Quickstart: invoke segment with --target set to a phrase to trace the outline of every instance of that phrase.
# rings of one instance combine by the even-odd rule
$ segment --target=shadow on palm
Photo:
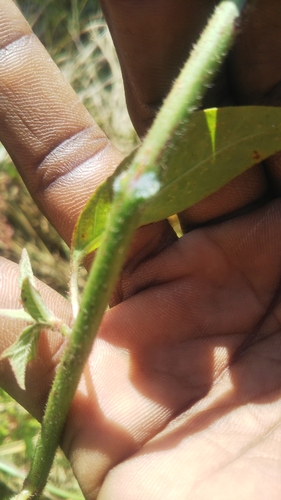
[[[250,407],[261,408],[278,403],[281,389],[280,306],[280,272],[281,238],[278,220],[281,210],[279,201],[274,201],[247,215],[190,232],[177,241],[171,242],[172,237],[166,226],[164,232],[170,243],[160,252],[153,251],[149,237],[147,246],[143,245],[142,259],[127,267],[119,284],[119,297],[122,289],[124,301],[112,308],[105,316],[85,377],[85,384],[72,407],[69,423],[79,428],[79,439],[65,444],[68,449],[75,443],[97,456],[108,456],[108,467],[104,468],[98,480],[100,482],[109,468],[127,459],[134,462],[134,458],[175,450],[184,442],[208,431],[222,421],[229,421],[236,414],[241,427],[248,425],[248,412]],[[145,249],[150,253],[144,259]]]

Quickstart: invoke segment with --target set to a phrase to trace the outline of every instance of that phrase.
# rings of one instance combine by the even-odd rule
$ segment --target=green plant
[[[139,225],[157,220],[187,207],[186,194],[190,194],[190,204],[199,201],[245,169],[280,149],[278,136],[279,110],[266,108],[226,110],[210,110],[191,115],[202,95],[206,84],[219,66],[230,45],[234,35],[234,26],[238,12],[245,2],[224,2],[220,4],[196,49],[185,67],[157,118],[143,145],[130,160],[125,161],[114,175],[98,190],[81,215],[74,235],[73,246],[73,277],[71,291],[74,317],[77,317],[70,336],[66,327],[60,323],[44,305],[35,287],[28,259],[24,255],[22,261],[22,299],[26,309],[20,312],[2,311],[5,315],[21,317],[31,323],[15,346],[6,351],[15,367],[19,383],[24,385],[24,371],[27,361],[34,356],[41,328],[59,328],[69,339],[51,392],[42,427],[43,428],[31,470],[19,499],[36,498],[44,486],[65,417],[104,311],[124,261],[134,231]],[[75,279],[77,269],[83,258],[101,243],[80,306]],[[192,133],[202,138],[202,148],[194,164],[185,165],[191,153],[185,149],[189,140],[192,145]],[[240,116],[246,116],[244,127],[235,128],[234,123]],[[262,119],[263,125],[254,130],[254,124],[257,117]],[[66,382],[70,388],[67,398],[63,396]],[[189,180],[181,193],[181,187],[183,178]],[[53,436],[52,440],[44,438],[46,430]],[[233,165],[234,146],[238,154]],[[57,421],[53,424],[53,414],[57,415]],[[272,125],[278,133],[272,135]],[[224,166],[229,158],[229,170]],[[228,139],[224,134],[227,129],[229,133]],[[223,124],[223,135],[219,134]]]

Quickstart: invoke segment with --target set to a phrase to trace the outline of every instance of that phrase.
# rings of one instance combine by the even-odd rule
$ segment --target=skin
[[[104,317],[98,337],[67,419],[61,444],[70,461],[87,500],[140,500],[144,499],[241,500],[278,500],[281,494],[281,344],[280,333],[281,311],[280,297],[281,267],[281,175],[280,154],[253,168],[207,199],[179,215],[185,234],[179,241],[166,221],[142,228],[137,232],[125,267],[112,300],[113,307]],[[120,162],[121,156],[100,131],[56,69],[11,0],[0,0],[0,138],[10,153],[35,200],[68,244],[77,215],[93,190]],[[151,2],[136,0],[102,0],[102,5],[116,45],[123,73],[129,111],[137,131],[143,136],[214,5],[212,0],[155,0]],[[245,15],[239,37],[214,87],[206,98],[208,104],[279,104],[281,97],[281,5],[279,0],[257,0]],[[61,338],[42,334],[39,359],[28,367],[26,392],[18,389],[7,360],[0,362],[0,384],[34,415],[40,419],[61,349]],[[2,258],[0,264],[0,306],[19,307],[18,267]],[[40,289],[51,308],[66,321],[72,321],[68,304],[53,291],[40,283]],[[1,351],[13,342],[21,329],[19,323],[1,319],[0,343]]]

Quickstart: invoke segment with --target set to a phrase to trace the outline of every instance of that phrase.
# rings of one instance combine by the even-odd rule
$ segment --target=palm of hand
[[[116,466],[106,478],[98,497],[102,498],[166,498],[246,498],[279,498],[281,485],[278,476],[281,458],[279,449],[280,393],[279,299],[280,289],[280,202],[273,201],[247,214],[191,231],[178,241],[166,222],[149,226],[139,231],[114,298],[115,305],[105,316],[99,336],[70,412],[62,442],[88,500],[95,498],[97,489],[107,472]],[[206,207],[211,206],[208,217],[216,217],[249,204],[268,192],[262,169],[258,167],[195,208],[180,215],[184,226],[205,222]],[[36,414],[40,414],[56,361],[55,355],[61,342],[48,344],[47,338],[41,342],[41,358],[46,361],[40,373],[36,363],[29,369],[27,394],[22,394],[16,389],[11,375],[3,368],[3,385]],[[63,317],[69,317],[68,307],[54,296],[47,296],[50,303],[57,303]],[[3,276],[16,272],[3,263]],[[15,303],[11,293],[2,300]],[[232,196],[235,189],[239,191],[239,195]]]
[[[280,300],[280,277],[275,274],[280,266],[280,243],[278,223],[280,203],[274,202],[252,214],[215,226],[197,230],[172,243],[157,255],[147,259],[135,269],[131,280],[142,290],[111,310],[106,316],[85,377],[85,385],[72,408],[69,425],[76,437],[67,447],[77,448],[73,456],[73,466],[79,476],[82,470],[91,467],[86,490],[90,499],[98,477],[111,467],[121,462],[108,476],[98,498],[209,498],[211,490],[213,498],[278,498],[280,491],[278,475],[280,459],[279,443],[280,399]],[[80,456],[77,450],[85,447],[86,451]]]

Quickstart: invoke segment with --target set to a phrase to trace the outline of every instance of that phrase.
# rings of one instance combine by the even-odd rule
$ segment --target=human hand
[[[166,221],[141,228],[137,233],[113,300],[115,305],[105,316],[82,382],[71,408],[62,440],[62,446],[69,458],[87,499],[95,498],[100,483],[99,499],[183,499],[279,498],[280,494],[280,356],[280,203],[277,198],[280,174],[277,156],[238,178],[214,195],[180,215],[183,227],[192,230],[178,241]],[[120,156],[96,128],[73,94],[68,90],[35,40],[23,39],[18,44],[8,45],[15,32],[18,37],[25,30],[10,1],[1,0],[0,41],[2,51],[0,93],[1,136],[35,198],[65,239],[69,241],[75,218],[93,189],[120,162]],[[123,70],[129,107],[136,127],[142,136],[177,71],[213,6],[211,1],[191,2],[164,0],[152,3],[104,1],[103,6],[114,36]],[[276,21],[281,10],[277,1],[259,0],[209,99],[223,98],[223,102],[250,103],[266,99],[266,104],[278,104],[278,57],[281,52],[281,39]],[[39,361],[32,363],[28,370],[26,391],[20,391],[6,362],[1,363],[1,384],[36,416],[40,417],[60,353],[61,341],[44,335],[41,340]],[[15,265],[2,261],[1,307],[15,307],[18,300]],[[41,284],[43,293],[56,314],[70,322],[69,305]],[[18,326],[6,320],[1,325],[1,343],[6,348],[18,333]]]

